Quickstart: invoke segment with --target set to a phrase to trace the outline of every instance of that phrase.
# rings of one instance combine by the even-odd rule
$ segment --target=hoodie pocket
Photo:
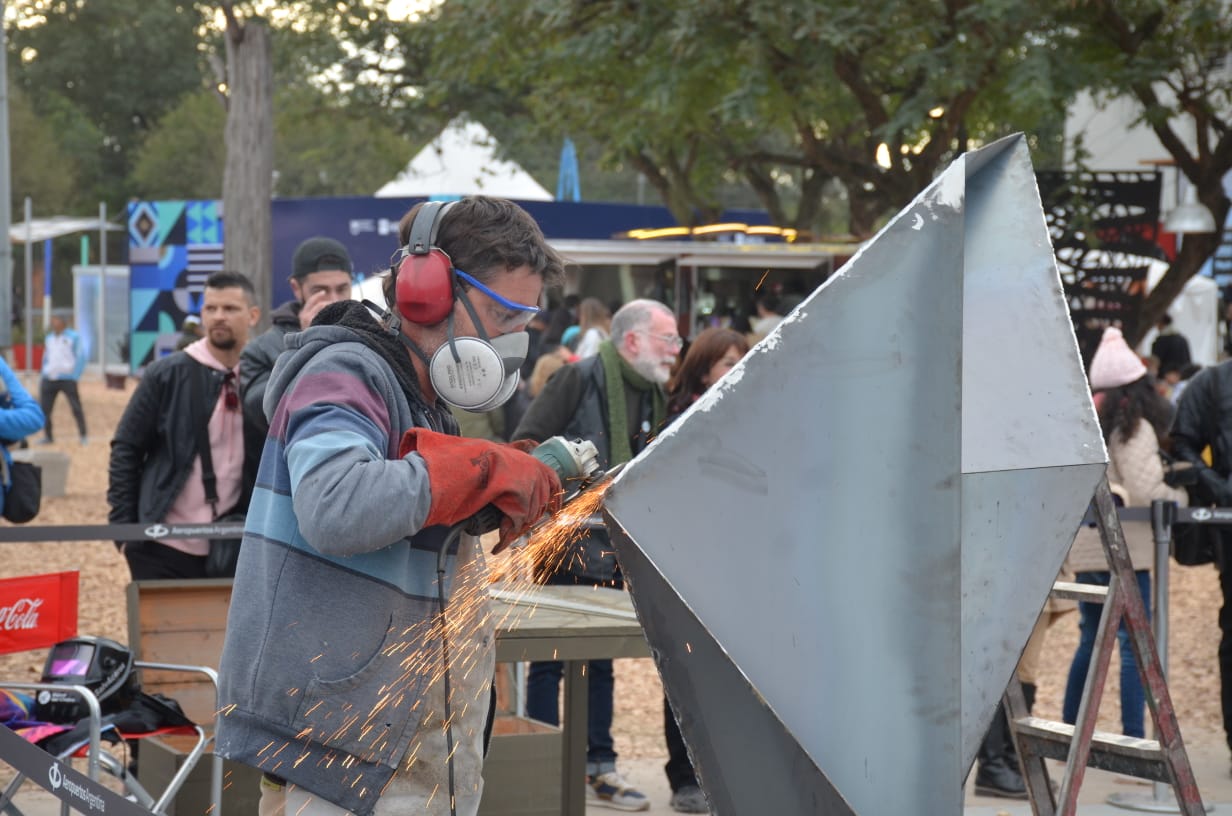
[[[331,680],[326,669],[314,676],[307,686],[293,724],[300,736],[371,762],[397,767],[425,713],[425,693],[440,665],[440,644],[428,636],[432,630],[431,624],[394,616],[380,649],[357,672]]]

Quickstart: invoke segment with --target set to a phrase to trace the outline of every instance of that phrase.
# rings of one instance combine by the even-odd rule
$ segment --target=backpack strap
[[[202,464],[202,478],[206,499],[210,504],[215,516],[218,515],[218,500],[216,478],[213,467],[208,425],[213,405],[207,414],[205,379],[211,375],[211,369],[195,361],[196,367],[195,374],[192,378],[192,416],[198,454]]]

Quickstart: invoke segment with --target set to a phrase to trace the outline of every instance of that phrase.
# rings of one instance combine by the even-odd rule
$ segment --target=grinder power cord
[[[423,458],[428,469],[433,501],[425,526],[449,523],[450,529],[438,550],[437,573],[438,622],[442,651],[442,677],[450,814],[456,816],[455,776],[450,677],[446,611],[448,603],[445,591],[446,556],[455,550],[463,532],[477,536],[498,529],[502,532],[495,554],[532,527],[541,516],[557,512],[567,498],[571,499],[600,477],[597,449],[591,441],[569,441],[557,435],[534,447],[521,443],[502,444],[456,437],[418,428],[407,431],[400,444],[399,457],[415,451]],[[445,495],[467,497],[446,507],[436,499]]]

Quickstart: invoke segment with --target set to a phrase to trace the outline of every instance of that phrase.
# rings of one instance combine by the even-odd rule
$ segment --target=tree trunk
[[[1222,238],[1222,229],[1214,233],[1183,236],[1181,249],[1165,274],[1139,307],[1139,318],[1134,329],[1126,338],[1132,347],[1136,346],[1165,313],[1190,279],[1197,273],[1217,249]],[[1222,223],[1227,214],[1227,206],[1215,212],[1217,223]]]
[[[886,204],[883,194],[878,190],[866,191],[856,183],[848,185],[848,199],[849,213],[848,230],[854,238],[861,241],[870,239],[876,232],[879,219],[886,210]]]
[[[225,136],[226,160],[223,188],[224,210],[224,267],[247,275],[254,285],[265,325],[272,306],[271,267],[271,207],[273,160],[273,111],[270,31],[264,22],[250,19],[240,26],[232,18],[227,27],[226,46],[229,99]]]

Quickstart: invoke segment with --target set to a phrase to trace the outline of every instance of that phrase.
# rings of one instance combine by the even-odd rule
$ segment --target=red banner
[[[78,571],[0,579],[0,654],[45,648],[77,634],[78,593]]]

